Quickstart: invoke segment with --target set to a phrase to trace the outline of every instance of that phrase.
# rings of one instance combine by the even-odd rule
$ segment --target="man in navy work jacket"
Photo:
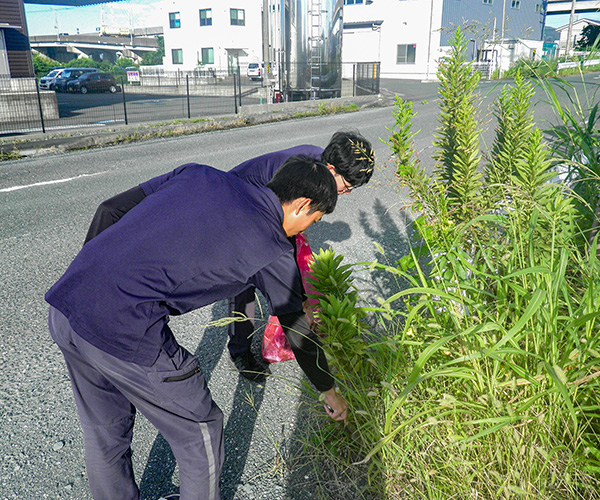
[[[299,364],[311,382],[324,394],[326,410],[334,420],[345,420],[347,404],[336,391],[324,354],[303,313],[293,246],[288,238],[301,232],[335,208],[337,197],[336,183],[325,165],[308,157],[294,157],[284,164],[266,187],[257,187],[237,177],[204,165],[191,164],[126,213],[121,220],[84,245],[63,276],[45,295],[50,305],[49,329],[65,358],[84,435],[86,463],[91,493],[95,500],[139,500],[140,493],[133,477],[130,446],[136,409],[143,413],[168,441],[179,464],[181,500],[213,500],[221,498],[218,484],[223,460],[222,413],[213,401],[196,358],[178,344],[168,325],[170,315],[179,315],[237,294],[250,284],[261,290],[268,302],[271,313],[278,316]]]
[[[270,153],[246,161],[229,171],[242,179],[260,187],[265,186],[273,177],[278,168],[291,156],[302,154],[323,161],[335,179],[338,194],[350,193],[352,189],[366,184],[372,176],[374,163],[374,156],[370,142],[357,132],[340,132],[334,134],[325,149],[311,145],[303,145]],[[264,379],[266,371],[265,365],[256,360],[251,352],[252,335],[255,331],[254,317],[255,313],[255,288],[250,286],[229,300],[229,315],[233,317],[240,314],[248,318],[246,321],[233,321],[229,328],[229,339],[228,347],[231,358],[239,372],[248,379],[259,382]],[[151,194],[164,182],[179,174],[185,166],[145,182],[136,187],[115,196],[103,202],[98,208],[86,236],[86,242],[117,221],[130,209],[147,196]]]

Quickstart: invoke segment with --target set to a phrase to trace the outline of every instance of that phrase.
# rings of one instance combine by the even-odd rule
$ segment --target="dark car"
[[[99,72],[98,68],[65,68],[59,76],[54,79],[54,89],[58,92],[66,92],[68,87],[69,82],[76,79],[82,75],[88,73]]]
[[[86,73],[73,80],[68,83],[67,88],[69,92],[80,92],[85,95],[89,92],[97,92],[108,91],[112,93],[118,92],[121,89],[117,85],[114,76],[109,73],[104,73],[99,72],[95,73]]]

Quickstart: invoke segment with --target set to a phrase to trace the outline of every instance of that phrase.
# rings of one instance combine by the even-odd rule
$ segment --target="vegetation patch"
[[[387,141],[394,155],[399,183],[410,189],[418,236],[409,254],[388,265],[382,249],[380,261],[350,264],[330,250],[319,253],[312,268],[324,347],[351,412],[346,426],[323,419],[305,439],[304,450],[319,484],[325,484],[322,498],[389,499],[600,499],[600,268],[598,240],[600,171],[597,165],[599,145],[594,107],[584,123],[570,121],[577,113],[564,111],[551,146],[534,125],[530,103],[534,85],[517,73],[513,86],[505,86],[496,103],[497,135],[490,151],[479,151],[480,127],[476,111],[478,76],[472,73],[465,57],[467,41],[458,29],[450,53],[439,68],[441,114],[436,135],[436,167],[431,175],[421,167],[413,144],[413,104],[398,98],[394,109],[395,124]],[[371,304],[352,280],[356,269],[386,274],[398,289]],[[568,182],[557,179],[557,164],[566,169]]]

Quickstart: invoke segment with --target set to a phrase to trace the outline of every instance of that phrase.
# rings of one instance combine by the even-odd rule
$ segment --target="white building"
[[[187,0],[167,0],[162,6],[163,14],[165,18],[163,23],[164,29],[165,55],[163,62],[164,68],[168,70],[190,70],[200,67],[204,69],[213,69],[220,73],[231,73],[231,69],[240,66],[242,73],[250,62],[262,62],[262,0],[204,0],[197,2],[191,2]]]
[[[600,26],[600,22],[589,19],[580,19],[573,22],[571,32],[571,40],[570,49],[573,50],[576,46],[584,29],[589,25]],[[568,24],[555,29],[560,33],[559,44],[559,55],[565,55],[567,48],[567,38],[569,35],[569,26]]]
[[[447,52],[449,41],[456,27],[460,25],[469,42],[468,58],[476,61],[486,41],[494,40],[495,46],[504,47],[495,58],[498,66],[504,61],[515,60],[510,54],[504,55],[511,47],[536,46],[531,50],[523,53],[541,56],[541,42],[539,46],[525,41],[541,41],[544,19],[544,0],[344,0],[343,63],[381,61],[381,78],[399,78],[427,80],[435,77],[439,59]],[[344,70],[352,66],[344,63]]]

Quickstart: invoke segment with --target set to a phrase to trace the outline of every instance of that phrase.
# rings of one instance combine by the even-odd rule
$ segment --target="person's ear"
[[[305,210],[306,210],[307,213],[310,209],[310,206],[312,202],[313,201],[309,198],[302,197],[295,200],[295,211],[296,215],[298,215]]]

